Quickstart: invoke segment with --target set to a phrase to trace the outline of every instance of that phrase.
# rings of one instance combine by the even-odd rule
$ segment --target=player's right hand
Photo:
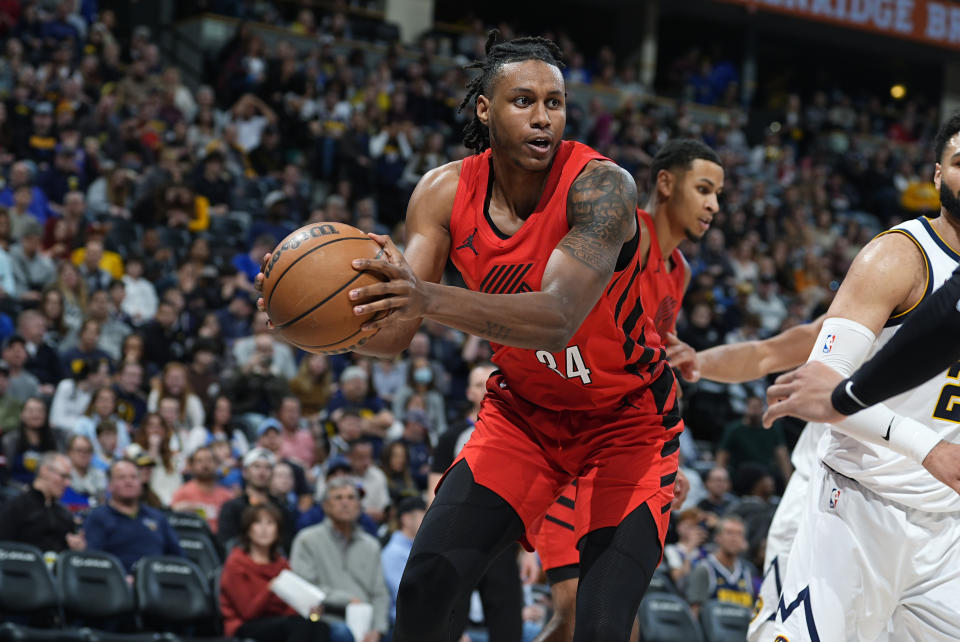
[[[700,378],[700,373],[699,360],[696,351],[689,345],[679,339],[676,334],[668,332],[666,337],[667,341],[667,357],[668,361],[672,367],[678,369],[683,379],[691,383],[697,382]]]
[[[767,399],[769,406],[763,417],[763,425],[769,428],[776,419],[786,416],[791,416],[811,422],[835,423],[845,418],[832,407],[831,396],[833,390],[843,379],[841,374],[823,362],[811,361],[797,369],[779,376],[767,390]]]
[[[255,278],[254,285],[258,292],[262,293],[264,277],[265,279],[264,271],[272,255],[273,254],[268,252],[264,256],[261,264],[260,271]],[[261,295],[257,300],[256,305],[258,310],[265,311],[265,303],[263,298]],[[268,317],[267,325],[269,329],[273,330],[273,322]]]
[[[930,473],[934,477],[951,488],[956,492],[960,494],[960,445],[941,440],[925,457],[922,464]]]

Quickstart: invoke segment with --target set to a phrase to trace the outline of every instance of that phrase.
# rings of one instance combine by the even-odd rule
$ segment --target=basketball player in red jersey
[[[671,500],[682,424],[676,402],[675,382],[659,342],[640,299],[640,233],[635,184],[631,175],[588,147],[561,139],[565,124],[565,93],[558,47],[550,41],[529,37],[498,44],[493,36],[463,105],[476,104],[464,141],[479,153],[428,172],[417,185],[408,208],[406,255],[400,253],[388,237],[372,236],[384,247],[384,260],[354,260],[354,268],[379,273],[386,281],[349,292],[357,304],[357,315],[382,311],[390,314],[365,326],[379,331],[360,350],[369,355],[394,355],[405,348],[424,317],[492,341],[499,371],[490,378],[473,436],[444,477],[414,543],[398,593],[396,642],[447,642],[452,612],[496,555],[520,538],[573,479],[578,479],[576,536],[580,547],[580,594],[577,606],[576,642],[623,642],[661,554]],[[468,289],[439,285],[448,257],[460,269]]]

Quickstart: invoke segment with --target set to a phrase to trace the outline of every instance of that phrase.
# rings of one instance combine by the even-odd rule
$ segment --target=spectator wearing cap
[[[172,510],[195,513],[206,520],[213,533],[217,532],[219,514],[222,506],[233,498],[233,494],[226,488],[217,483],[217,470],[216,463],[212,450],[206,446],[200,446],[188,456],[188,470],[192,478],[174,493],[170,505]]]
[[[9,250],[14,286],[14,290],[8,294],[25,301],[39,301],[42,291],[56,281],[57,276],[56,267],[51,258],[40,252],[42,232],[42,226],[35,221],[30,220],[24,224],[18,242]]]
[[[249,335],[249,331],[235,341],[232,348],[234,359],[237,363],[247,363],[255,349],[259,335],[265,335],[270,337],[273,345],[271,364],[271,370],[286,380],[291,380],[296,376],[297,368],[296,361],[293,350],[289,344],[276,338],[270,331],[268,323],[269,317],[265,311],[256,311],[253,316],[252,324],[247,326],[252,328],[253,335]]]
[[[361,512],[359,491],[351,479],[333,479],[328,482],[323,502],[326,517],[323,522],[300,531],[294,540],[290,561],[292,571],[319,587],[326,593],[325,610],[330,622],[333,640],[351,640],[345,634],[346,627],[342,619],[333,613],[356,601],[372,604],[374,613],[371,633],[361,642],[378,642],[387,631],[390,600],[381,565],[381,551],[378,540],[356,527]]]
[[[108,367],[105,361],[98,361],[90,359],[83,359],[79,371],[74,374],[73,378],[66,378],[59,383],[54,394],[50,410],[50,421],[53,426],[64,431],[71,432],[75,429],[77,420],[85,414],[91,403],[94,391],[106,385],[109,381]]]
[[[243,473],[244,487],[241,495],[224,503],[219,513],[217,535],[226,548],[231,541],[243,533],[242,522],[242,514],[248,506],[270,503],[278,509],[282,515],[280,543],[284,551],[289,551],[293,540],[294,516],[284,508],[282,502],[269,494],[269,487],[276,458],[272,452],[264,448],[254,447],[243,457]]]
[[[144,263],[143,258],[137,255],[128,255],[125,266],[125,273],[122,278],[125,288],[125,295],[120,309],[132,320],[134,326],[139,327],[153,320],[156,315],[159,301],[156,290],[152,282],[143,277],[144,271]]]
[[[17,155],[21,158],[31,159],[41,170],[46,169],[52,162],[57,141],[54,123],[54,109],[52,103],[44,101],[37,104],[33,111],[29,133],[22,141]]]
[[[297,504],[302,510],[306,510],[312,502],[312,494],[310,486],[307,480],[304,468],[298,461],[286,457],[282,454],[283,434],[284,428],[280,422],[273,418],[267,418],[260,423],[257,432],[258,438],[257,445],[270,451],[275,457],[277,462],[282,461],[290,465],[295,479],[294,491],[298,498]]]
[[[0,360],[0,433],[7,433],[17,428],[19,421],[20,413],[23,405],[22,401],[8,394],[9,380],[9,376],[10,372],[9,367],[5,361]]]
[[[392,623],[396,618],[396,600],[401,578],[412,548],[413,542],[421,524],[426,510],[426,504],[421,497],[407,497],[400,502],[396,510],[399,527],[391,536],[381,554],[381,562],[388,591],[390,595],[390,619]]]
[[[152,486],[153,472],[158,468],[156,459],[138,444],[134,443],[127,448],[122,459],[133,462],[136,466],[139,474],[141,485],[140,504],[166,512],[169,508],[169,503],[161,498]],[[110,427],[112,422],[101,422],[100,427]],[[114,460],[108,464],[107,469],[111,467]]]
[[[254,350],[250,357],[225,383],[224,391],[234,405],[235,412],[242,414],[250,413],[262,416],[266,416],[272,413],[274,409],[279,407],[281,401],[289,392],[287,380],[272,371],[272,365],[275,343],[273,338],[268,334],[259,334],[255,336]]]
[[[4,434],[2,441],[3,453],[6,463],[6,470],[10,479],[23,485],[31,484],[36,474],[42,454],[46,452],[60,451],[63,440],[63,433],[51,427],[47,420],[47,409],[45,404],[40,398],[32,397],[26,400],[21,411],[19,426],[17,430]]]
[[[40,384],[38,378],[24,368],[29,358],[24,339],[19,335],[12,335],[3,342],[3,359],[6,363],[8,370],[7,396],[22,402],[31,397],[36,396],[39,392]]]
[[[70,332],[61,343],[61,359],[67,374],[77,374],[84,361],[109,364],[111,360],[110,355],[99,347],[101,330],[101,323],[95,319],[87,318],[81,324],[78,332]]]
[[[47,197],[40,188],[32,184],[33,178],[33,167],[28,161],[18,161],[11,166],[7,187],[0,192],[0,205],[11,208],[15,205],[15,193],[18,188],[25,187],[29,189],[29,198],[24,197],[29,205],[26,211],[42,224],[52,215]]]
[[[429,438],[431,420],[423,409],[411,408],[404,413],[403,432],[398,442],[406,447],[409,457],[409,467],[412,477],[418,488],[425,491],[427,484],[427,480],[430,470],[430,460],[432,451]]]
[[[363,499],[363,509],[375,522],[382,522],[385,516],[385,512],[390,503],[390,496],[386,476],[374,462],[374,447],[372,441],[368,438],[360,438],[350,443],[347,458],[350,463],[353,476],[359,480],[365,491],[365,495]]]
[[[79,533],[73,515],[59,502],[71,479],[71,462],[65,455],[54,452],[46,452],[40,460],[36,477],[28,489],[5,504],[0,512],[0,540],[20,542],[31,544],[45,551],[83,550],[86,546],[82,530]]]
[[[268,193],[263,202],[263,209],[265,216],[254,221],[248,234],[252,237],[268,235],[279,239],[283,239],[293,232],[294,228],[290,221],[290,205],[288,196],[283,190],[277,189]]]
[[[21,312],[17,319],[17,331],[24,339],[24,344],[28,357],[25,368],[37,377],[41,385],[47,387],[46,394],[52,394],[57,384],[65,375],[62,362],[55,349],[47,342],[46,337],[48,321],[38,310],[29,309]]]
[[[144,556],[159,555],[183,556],[176,534],[162,512],[141,502],[142,481],[137,465],[131,461],[122,459],[113,463],[108,472],[110,497],[107,504],[93,510],[85,522],[85,532],[88,550],[110,552],[118,558],[129,573],[136,562]]]
[[[370,394],[369,377],[367,371],[361,366],[349,366],[341,372],[339,388],[330,401],[327,407],[328,414],[335,423],[338,419],[339,413],[346,407],[351,407],[359,410],[361,415],[363,433],[382,440],[387,430],[393,423],[394,417],[381,398],[375,394]]]

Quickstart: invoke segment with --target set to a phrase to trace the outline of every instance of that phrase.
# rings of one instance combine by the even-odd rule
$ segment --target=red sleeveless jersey
[[[674,249],[670,255],[673,265],[672,271],[662,255],[651,214],[639,209],[639,214],[645,223],[650,235],[650,247],[645,268],[640,276],[643,305],[653,319],[654,327],[662,343],[666,342],[666,332],[676,333],[676,320],[679,313],[684,293],[684,285],[686,270],[684,258],[679,249]]]
[[[582,410],[614,406],[661,374],[665,366],[665,353],[659,340],[649,316],[645,314],[641,298],[641,258],[635,249],[618,267],[606,289],[564,350],[556,353],[493,344],[493,358],[514,393],[539,406],[556,410]],[[565,140],[559,146],[542,197],[535,210],[516,233],[507,237],[496,229],[486,210],[493,183],[491,150],[464,159],[450,223],[452,243],[451,258],[471,290],[499,294],[517,293],[540,290],[542,277],[550,255],[569,230],[566,208],[569,188],[590,160],[609,160],[585,145]]]

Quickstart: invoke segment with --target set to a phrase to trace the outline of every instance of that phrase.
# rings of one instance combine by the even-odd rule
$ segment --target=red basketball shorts
[[[557,411],[542,408],[513,394],[502,373],[494,373],[487,382],[487,389],[473,434],[454,463],[465,458],[477,483],[491,490],[508,502],[524,523],[526,535],[521,542],[530,550],[535,539],[540,551],[557,551],[556,560],[577,563],[576,543],[591,530],[617,526],[630,512],[647,503],[655,520],[662,545],[666,532],[678,462],[679,436],[683,428],[676,402],[675,380],[672,371],[665,367],[662,375],[645,387],[625,397],[617,407],[583,411]],[[567,512],[566,519],[548,518],[548,510],[575,480],[575,510]],[[565,541],[554,540],[551,532],[561,531]],[[551,530],[540,536],[545,523],[551,524]]]

